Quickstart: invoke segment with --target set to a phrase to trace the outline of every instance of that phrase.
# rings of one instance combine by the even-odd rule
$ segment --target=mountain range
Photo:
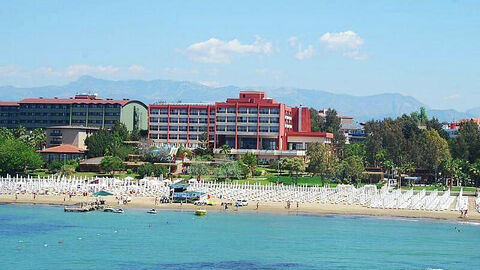
[[[172,102],[210,102],[221,101],[227,98],[237,97],[239,90],[256,90],[265,91],[269,97],[292,106],[305,106],[317,108],[335,108],[340,114],[352,116],[358,121],[364,121],[372,119],[382,119],[386,117],[395,117],[425,107],[429,116],[438,118],[442,122],[474,117],[480,115],[480,107],[461,112],[454,110],[439,110],[430,108],[413,97],[394,93],[389,93],[365,96],[357,96],[341,94],[318,90],[294,88],[242,87],[234,86],[212,87],[189,81],[155,80],[121,80],[117,81],[101,79],[89,76],[83,76],[77,80],[61,86],[48,86],[24,88],[9,86],[0,86],[0,101],[14,101],[29,97],[70,97],[77,93],[98,93],[101,97],[120,99],[127,98],[140,100],[148,104],[161,101]]]

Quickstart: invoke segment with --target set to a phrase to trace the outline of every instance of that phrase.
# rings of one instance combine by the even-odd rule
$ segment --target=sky
[[[211,86],[235,85],[253,87],[294,87],[357,95],[369,95],[383,93],[398,93],[415,97],[432,108],[465,110],[480,105],[480,1],[403,0],[393,1],[301,1],[227,1],[37,1],[3,1],[0,7],[0,85],[12,85],[22,87],[65,84],[86,75],[115,80],[138,79],[164,79],[193,81]]]

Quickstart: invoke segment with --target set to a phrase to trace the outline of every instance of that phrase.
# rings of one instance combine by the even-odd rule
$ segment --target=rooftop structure
[[[43,159],[48,162],[57,161],[63,161],[77,159],[83,159],[85,156],[86,151],[75,146],[66,144],[56,146],[52,147],[39,151],[41,154]]]

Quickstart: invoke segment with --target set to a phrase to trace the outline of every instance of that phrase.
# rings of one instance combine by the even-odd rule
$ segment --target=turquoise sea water
[[[245,269],[480,269],[480,226],[454,223],[423,220],[407,220],[344,216],[280,215],[267,214],[210,212],[204,217],[196,217],[190,212],[160,211],[158,215],[149,215],[143,210],[126,210],[126,214],[118,214],[98,212],[82,213],[64,213],[62,207],[15,205],[0,205],[0,269]]]

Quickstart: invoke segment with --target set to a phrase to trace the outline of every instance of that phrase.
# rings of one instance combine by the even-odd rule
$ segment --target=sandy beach
[[[353,215],[384,216],[414,218],[421,218],[451,220],[462,221],[480,222],[480,214],[474,210],[474,197],[469,196],[469,210],[467,218],[459,218],[459,212],[450,210],[442,211],[410,210],[369,208],[358,205],[306,203],[300,203],[298,209],[296,203],[292,203],[291,208],[286,210],[286,203],[274,202],[259,202],[259,209],[256,208],[257,203],[252,201],[248,206],[239,208],[239,212],[277,213],[286,214],[300,212],[302,213],[323,215],[328,214]],[[83,202],[92,202],[96,200],[96,197],[86,196],[74,196],[70,199],[68,196],[56,195],[39,195],[34,199],[32,194],[19,194],[17,200],[14,195],[1,194],[0,197],[0,203],[38,204],[59,205],[71,205]],[[200,207],[191,204],[179,203],[155,204],[155,197],[133,197],[131,202],[125,205],[118,205],[118,201],[113,196],[103,197],[107,205],[116,206],[124,208],[141,208],[148,209],[155,208],[159,210],[193,210]],[[217,205],[201,207],[210,210],[224,211],[220,204],[223,200],[215,200]],[[231,206],[227,211],[235,211],[235,207]]]

